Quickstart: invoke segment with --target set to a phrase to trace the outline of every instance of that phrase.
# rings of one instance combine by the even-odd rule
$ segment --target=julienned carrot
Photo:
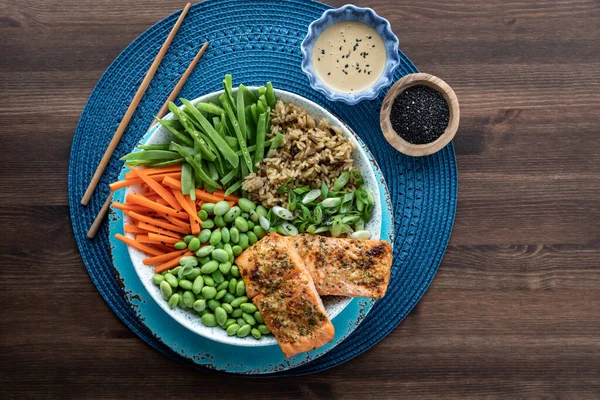
[[[158,243],[154,243],[153,246],[155,248],[162,251],[164,253],[169,253],[173,251],[174,249],[175,248],[171,245],[169,245]]]
[[[188,251],[181,256],[173,259],[169,261],[155,267],[155,271],[156,273],[160,273],[164,271],[172,268],[178,265],[181,258],[185,256],[189,256],[193,254],[193,253]]]
[[[144,170],[140,170],[133,168],[130,170],[136,175],[162,198],[173,208],[178,211],[181,210],[181,207],[177,201],[170,192],[155,180],[145,173]]]
[[[176,190],[172,190],[172,192],[175,197],[185,211],[192,217],[197,220],[199,220],[199,218],[195,210],[195,205],[191,206],[188,200],[188,197],[183,195],[180,191]]]
[[[224,197],[224,199],[229,201],[233,201],[237,202],[239,199],[239,197],[232,195],[224,196],[225,192],[223,190],[219,189],[213,193],[213,195],[221,197]]]
[[[196,188],[195,193],[197,198],[208,202],[215,203],[225,199],[221,196],[217,196],[201,190]],[[169,187],[180,192],[181,192],[181,182],[169,177],[165,177],[162,182],[162,184]]]
[[[158,233],[159,234],[171,237],[181,240],[181,234],[174,232],[149,224],[145,222],[140,222],[139,224],[138,222],[138,227],[148,232]]]
[[[113,191],[129,186],[130,186],[142,183],[141,179],[125,179],[125,180],[114,182],[108,185],[112,192]]]
[[[190,216],[190,225],[192,233],[192,234],[197,235],[201,232],[200,221],[196,211],[196,206],[195,201],[190,198],[192,197],[187,196],[186,198],[188,202],[189,206],[194,212],[194,214]]]
[[[131,193],[127,195],[126,200],[127,203],[132,203],[143,206],[155,211],[169,215],[180,217],[186,216],[185,213],[157,203],[149,200],[146,198],[137,194]]]
[[[171,260],[175,258],[180,258],[182,255],[188,251],[186,248],[186,250],[176,251],[164,254],[159,256],[151,257],[144,259],[143,262],[146,265],[152,265],[166,262]]]
[[[181,233],[186,234],[190,232],[189,228],[179,226],[162,220],[158,218],[154,218],[145,216],[134,212],[129,212],[128,214],[130,217],[142,222],[145,222],[152,225],[155,225],[162,228]]]
[[[174,244],[180,241],[182,239],[167,236],[151,232],[148,233],[148,239],[158,241],[165,244]]]
[[[155,175],[171,173],[177,172],[181,172],[181,169],[182,165],[180,164],[176,164],[174,165],[165,167],[149,168],[143,168],[144,172],[148,175]],[[133,172],[128,172],[124,175],[126,179],[135,178],[136,176]]]
[[[125,224],[124,227],[124,231],[125,233],[129,233],[142,234],[147,232],[134,225],[130,224]]]
[[[158,214],[158,216],[160,216],[164,218],[170,222],[174,225],[178,226],[187,230],[189,230],[189,224],[178,218],[164,214]]]
[[[137,242],[137,241],[120,234],[116,234],[114,237],[131,246],[150,255],[157,256],[163,254],[161,251],[155,249]]]
[[[160,198],[156,200],[157,203],[162,205],[169,206],[169,203],[164,200],[165,199]]]
[[[119,209],[123,211],[134,211],[139,213],[140,212],[146,212],[151,211],[146,208],[147,207],[137,206],[139,205],[124,204],[117,202],[112,202],[111,205],[113,207]]]

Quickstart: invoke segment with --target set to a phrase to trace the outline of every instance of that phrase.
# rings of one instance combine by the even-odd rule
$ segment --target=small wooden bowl
[[[395,83],[388,92],[384,99],[380,113],[380,126],[387,141],[397,150],[409,156],[424,156],[432,154],[440,150],[444,147],[452,140],[456,133],[459,125],[460,113],[458,100],[454,92],[450,86],[442,80],[432,75],[424,73],[416,73],[407,75]],[[397,134],[392,127],[390,120],[390,114],[394,100],[406,89],[418,85],[423,85],[431,88],[442,94],[449,107],[449,118],[448,125],[442,135],[433,142],[425,144],[414,144],[410,143]]]

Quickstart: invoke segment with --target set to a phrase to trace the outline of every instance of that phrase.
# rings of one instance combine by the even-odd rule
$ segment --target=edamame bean
[[[202,299],[199,299],[194,302],[192,306],[193,309],[198,312],[204,311],[206,307],[206,301]]]
[[[256,225],[253,229],[254,234],[256,235],[258,239],[262,239],[265,235],[266,237],[266,231],[260,225]]]
[[[219,271],[223,274],[228,274],[231,269],[232,265],[231,262],[227,261],[226,262],[220,263],[219,266]]]
[[[233,245],[232,250],[233,256],[236,257],[243,253],[243,249],[238,245],[234,246]]]
[[[175,249],[179,250],[183,250],[183,249],[187,248],[187,244],[185,242],[181,241],[174,244]]]
[[[211,245],[216,246],[221,240],[221,232],[218,230],[214,230],[211,234],[210,239],[209,241]]]
[[[208,327],[212,327],[217,326],[217,323],[215,315],[211,313],[207,313],[203,315],[202,315],[201,319],[203,324]]]
[[[241,209],[237,206],[233,206],[224,216],[224,218],[225,222],[230,223],[234,221],[236,217],[240,216],[241,214]]]
[[[231,314],[233,312],[233,308],[230,304],[226,303],[222,303],[221,306],[226,312],[227,314]]]
[[[204,286],[201,291],[203,297],[204,297],[207,299],[213,299],[216,295],[217,292],[215,288],[210,286]]]
[[[221,241],[226,244],[228,244],[230,240],[230,233],[229,228],[225,227],[224,226],[221,230],[221,237],[222,235]]]
[[[228,254],[225,250],[221,249],[216,249],[212,252],[211,256],[213,259],[221,263],[227,262],[229,258]]]
[[[168,300],[172,295],[173,294],[172,287],[167,281],[163,280],[159,285],[160,289],[163,299]]]
[[[200,245],[200,242],[198,238],[196,237],[193,237],[188,245],[188,249],[193,252],[195,252],[199,249]]]
[[[226,311],[221,307],[217,307],[215,310],[215,315],[218,325],[223,326],[227,320],[228,319]]]
[[[262,333],[260,334],[267,335],[271,333],[271,332],[267,326],[263,324],[259,325],[258,324],[257,329]]]
[[[259,311],[256,311],[253,315],[256,321],[260,324],[264,324],[264,320],[262,316]]]
[[[223,216],[224,215],[230,210],[230,206],[228,202],[224,200],[223,201],[219,201],[215,206],[213,211],[215,215],[219,216]]]
[[[240,328],[240,325],[236,323],[234,323],[230,325],[229,326],[226,330],[228,336],[232,336],[236,335],[236,334]]]
[[[152,280],[154,284],[159,285],[164,281],[164,276],[160,274],[155,274],[154,276],[153,274]]]
[[[240,275],[238,267],[235,265],[233,265],[230,271],[230,273],[233,277],[238,278],[240,277]]]
[[[217,307],[220,307],[220,302],[214,299],[212,299],[207,302],[208,307],[212,310],[215,311]]]
[[[240,233],[238,229],[236,227],[232,227],[230,230],[230,239],[233,244],[237,244],[239,241],[239,237]]]
[[[219,284],[216,288],[217,291],[224,290],[222,289],[227,289],[229,287],[229,283],[226,279],[225,281]]]
[[[243,312],[242,317],[249,325],[256,325],[256,321],[252,315],[245,313],[244,314]]]
[[[179,299],[178,306],[183,309],[186,309],[187,307],[184,301],[183,296],[184,293],[182,291],[178,291]]]
[[[205,286],[214,287],[215,285],[214,279],[210,276],[208,275],[204,275],[206,276],[203,276]]]
[[[186,235],[184,238],[184,242],[186,245],[189,244],[189,243],[194,236],[192,235]]]
[[[196,257],[192,256],[185,256],[180,259],[180,265],[183,267],[194,267],[198,265],[198,261]],[[189,243],[191,244],[193,241]]]
[[[209,256],[215,248],[214,247],[214,246],[209,245],[201,248],[196,252],[196,256],[201,258]],[[203,230],[202,234],[204,232]]]
[[[187,290],[191,290],[193,286],[192,282],[186,279],[182,279],[180,280],[179,281],[179,285],[182,289]]]
[[[216,226],[221,227],[221,228],[225,227],[227,223],[224,220],[223,216],[216,216],[214,220]]]
[[[213,213],[215,205],[214,203],[204,203],[203,205],[202,203],[201,210],[207,211],[205,212],[209,213]]]
[[[219,242],[215,247],[217,249],[223,249],[223,242]]]
[[[202,229],[210,229],[214,228],[215,224],[214,220],[208,219],[203,221],[201,225]]]
[[[178,286],[178,281],[176,277],[173,274],[169,273],[168,273],[164,275],[164,277],[165,281],[173,288],[177,288]]]
[[[208,256],[204,256],[206,257],[201,257],[199,258],[199,262],[202,266],[203,265],[211,261],[211,258]]]
[[[250,245],[256,244],[255,243],[259,240],[257,236],[254,232],[249,231],[248,233],[247,231],[247,235]]]
[[[223,290],[218,291],[216,295],[215,299],[219,300],[223,298],[227,292],[227,290],[225,289],[221,289]]]
[[[204,264],[201,268],[201,272],[204,274],[211,274],[217,270],[219,266],[219,264],[217,261],[213,260]]]
[[[175,308],[178,304],[181,298],[181,297],[178,293],[174,293],[169,299],[168,301],[168,305],[171,309]]]
[[[239,296],[243,296],[245,293],[245,285],[243,280],[241,280],[237,283],[236,288],[236,295]]]
[[[236,289],[237,283],[238,282],[236,278],[231,278],[229,282],[229,287],[228,289],[230,294],[234,295],[236,293]]]
[[[224,329],[226,329],[230,326],[236,323],[236,320],[232,318],[228,318],[224,325],[223,326]]]
[[[248,225],[247,220],[240,216],[236,218],[234,222],[235,223],[235,227],[241,232],[247,232],[248,230]]]
[[[248,227],[248,231],[250,231],[254,228],[255,224],[255,223],[250,220],[248,220],[247,223]]]
[[[230,303],[235,299],[235,297],[234,295],[230,293],[226,293],[222,300],[224,302],[229,304]]]
[[[200,233],[198,237],[201,243],[205,243],[209,241],[211,234],[212,233],[210,229],[206,228],[205,227]]]
[[[230,243],[225,243],[223,247],[223,249],[227,252],[230,257],[233,255],[232,246]]]
[[[200,268],[196,267],[194,267],[191,271],[191,272],[186,275],[186,279],[187,279],[192,282],[201,274]]]
[[[215,283],[218,284],[224,282],[224,280],[225,280],[223,275],[220,271],[216,270],[211,275]]]
[[[251,335],[257,340],[261,338],[261,333],[258,329],[254,328],[252,328],[251,331]]]
[[[250,200],[245,198],[240,198],[238,201],[238,205],[241,209],[241,210],[245,212],[249,212],[256,209],[256,204]]]
[[[249,335],[251,331],[251,326],[249,325],[244,325],[237,330],[236,335],[241,338],[245,337]]]
[[[252,314],[253,313],[257,311],[257,309],[255,305],[251,303],[244,303],[240,305],[240,307],[244,313]]]
[[[183,301],[186,307],[191,308],[196,300],[195,296],[193,292],[189,290],[186,290],[183,294]]]
[[[203,221],[208,219],[208,215],[207,211],[203,210],[200,210],[197,214],[199,218]]]
[[[257,211],[252,210],[251,212],[250,210],[250,219],[254,224],[258,223],[259,219],[259,214],[255,212]]]
[[[267,211],[265,207],[261,205],[258,205],[256,209],[257,214],[260,216],[266,217],[268,212]]]
[[[244,319],[240,317],[241,318],[237,318],[236,321],[240,326],[243,326],[248,325]]]
[[[172,275],[177,276],[178,276],[178,274],[182,267],[181,266],[177,266],[177,267],[169,271]]]
[[[245,212],[244,211],[241,215],[242,218],[247,219],[249,218],[249,213]]]
[[[235,318],[241,317],[241,316],[243,313],[241,309],[237,308],[238,309],[234,309],[231,315],[234,319]]]
[[[239,308],[241,304],[245,303],[248,301],[248,297],[246,296],[240,296],[242,297],[238,297],[235,299],[230,303],[232,307],[237,308]]]
[[[243,233],[240,234],[239,244],[242,249],[245,249],[249,247],[249,239],[247,234]]]

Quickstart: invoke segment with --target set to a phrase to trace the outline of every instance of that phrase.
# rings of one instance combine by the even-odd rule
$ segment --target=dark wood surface
[[[157,353],[130,332],[105,304],[86,273],[73,238],[68,215],[67,172],[71,141],[79,115],[97,79],[122,49],[149,26],[186,3],[163,0],[84,1],[0,0],[0,285],[0,397],[178,397],[267,399],[293,397],[324,398],[600,398],[600,59],[600,2],[596,0],[559,1],[501,0],[426,1],[418,0],[376,0],[356,2],[372,7],[391,21],[403,49],[420,69],[443,78],[454,88],[461,104],[461,125],[455,141],[460,173],[460,192],[455,226],[448,252],[430,289],[401,326],[371,350],[344,365],[314,376],[269,380],[225,377],[194,371]]]

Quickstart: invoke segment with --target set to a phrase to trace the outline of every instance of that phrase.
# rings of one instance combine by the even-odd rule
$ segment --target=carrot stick
[[[153,190],[162,198],[173,208],[178,211],[181,210],[181,207],[177,200],[173,196],[173,195],[160,184],[152,178],[145,174],[143,170],[139,170],[135,168],[132,168],[131,171],[136,175]]]
[[[171,216],[169,216],[165,214],[157,214],[160,216],[171,222],[174,225],[178,226],[187,230],[189,230],[189,224],[186,223],[181,220]]]
[[[180,234],[175,233],[159,227],[154,226],[145,222],[140,222],[138,225],[139,228],[149,232],[159,233],[160,234],[171,237],[181,240],[181,238]]]
[[[191,217],[197,220],[199,220],[199,218],[195,210],[195,205],[193,208],[190,204],[187,197],[183,195],[180,191],[176,190],[171,191],[175,197],[182,207],[189,215]]]
[[[145,207],[132,205],[128,204],[124,204],[117,202],[112,202],[111,205],[113,207],[119,209],[123,211],[127,211],[144,212],[150,211]]]
[[[116,234],[115,237],[128,245],[133,247],[146,253],[150,255],[157,256],[163,254],[161,251],[152,248],[148,246],[146,246],[132,239],[120,234]]]
[[[164,206],[169,206],[169,203],[165,201],[165,200],[161,198],[162,199],[158,199],[156,202],[159,204],[166,205]]]
[[[187,195],[187,200],[190,208],[194,211],[193,215],[190,215],[190,225],[192,233],[192,234],[197,235],[201,232],[200,223],[196,210],[196,205],[194,200],[193,200],[188,196]]]
[[[125,179],[125,180],[114,182],[110,184],[109,185],[110,190],[113,191],[129,186],[139,184],[142,182],[140,179]]]
[[[239,197],[232,195],[224,196],[225,192],[223,190],[219,189],[218,190],[214,190],[216,191],[212,194],[214,195],[222,197],[224,197],[224,199],[229,201],[233,201],[237,202],[239,199]]]
[[[153,246],[155,248],[162,251],[164,253],[169,253],[175,250],[173,246],[164,244],[154,243]]]
[[[172,231],[179,232],[185,234],[189,234],[190,230],[177,225],[162,221],[160,219],[156,218],[147,217],[134,212],[129,212],[128,215],[133,218],[139,221],[148,223],[149,224],[158,226]],[[186,227],[185,223],[181,223],[185,225]]]
[[[181,172],[182,164],[175,164],[175,165],[163,167],[151,168],[144,168],[143,171],[148,175],[156,175],[174,173]],[[135,178],[137,176],[132,172],[127,172],[124,177],[127,179]]]
[[[182,217],[186,214],[184,213],[149,200],[146,198],[137,194],[131,193],[127,195],[126,200],[127,203],[132,203],[140,205],[148,208],[155,211],[169,215],[178,216]]]
[[[148,233],[148,239],[158,241],[165,244],[174,244],[180,241],[182,239],[167,236],[151,232]]]
[[[155,273],[159,273],[177,266],[178,265],[181,258],[185,256],[189,256],[193,254],[193,253],[188,251],[181,256],[173,259],[169,261],[155,267]]]
[[[143,234],[147,232],[142,229],[138,228],[137,226],[130,224],[125,224],[124,227],[124,232],[128,233]]]
[[[162,263],[172,260],[172,259],[181,257],[185,253],[188,251],[187,248],[186,250],[176,251],[164,254],[159,256],[151,257],[144,259],[143,262],[146,265],[150,265]]]
[[[195,191],[197,199],[206,200],[204,201],[215,203],[223,200],[223,197],[216,196],[205,191],[199,190],[201,189],[196,189]],[[180,192],[181,190],[181,185],[180,181],[178,181],[170,177],[165,177],[162,182],[164,186],[167,186]]]

